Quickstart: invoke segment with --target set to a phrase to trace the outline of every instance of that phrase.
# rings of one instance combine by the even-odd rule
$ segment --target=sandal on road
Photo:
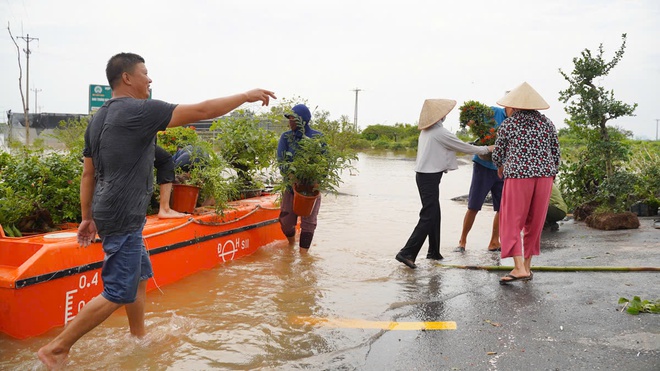
[[[531,275],[529,276],[515,276],[511,274],[506,275],[500,279],[499,283],[502,285],[506,285],[511,282],[520,281],[525,281],[530,279]],[[504,278],[509,278],[507,279]]]

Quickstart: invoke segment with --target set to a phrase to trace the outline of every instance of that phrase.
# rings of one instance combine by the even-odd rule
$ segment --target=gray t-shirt
[[[153,168],[155,152],[155,137],[157,132],[166,129],[176,105],[157,100],[141,100],[128,97],[109,99],[93,117],[86,130],[83,156],[92,158],[94,164],[96,182],[92,206],[93,217],[100,236],[127,234],[139,230],[145,221],[147,207],[153,191]]]

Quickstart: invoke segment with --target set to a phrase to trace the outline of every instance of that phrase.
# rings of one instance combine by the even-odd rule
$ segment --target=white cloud
[[[451,98],[461,102],[472,98],[492,105],[505,91],[527,80],[552,106],[546,113],[560,128],[566,116],[557,93],[568,86],[557,70],[572,71],[572,61],[585,47],[595,52],[601,42],[609,59],[619,47],[622,33],[628,33],[628,45],[622,62],[600,83],[626,103],[638,102],[637,116],[618,120],[612,123],[651,139],[655,138],[660,71],[658,50],[660,3],[652,0],[640,1],[607,0],[603,1],[558,0],[550,2],[512,1],[469,1],[455,2],[414,0],[393,2],[340,0],[329,2],[307,1],[134,1],[118,0],[104,3],[75,0],[61,0],[54,4],[39,0],[7,1],[0,3],[1,20],[10,24],[14,34],[40,38],[31,44],[30,88],[38,87],[40,111],[80,113],[87,111],[88,84],[106,84],[104,70],[107,59],[116,52],[131,51],[142,55],[147,61],[155,98],[177,103],[189,103],[259,87],[275,90],[280,97],[303,96],[310,104],[329,111],[334,118],[344,115],[353,118],[356,87],[364,90],[359,93],[359,126],[416,122],[424,99],[434,97]],[[0,111],[21,111],[16,50],[6,31],[0,49]],[[447,122],[457,128],[458,112],[452,112]],[[30,107],[33,111],[34,95],[30,95]]]

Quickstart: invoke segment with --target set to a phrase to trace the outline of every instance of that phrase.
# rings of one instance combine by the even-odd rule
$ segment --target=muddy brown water
[[[72,349],[69,364],[73,369],[217,369],[240,370],[267,369],[351,369],[362,358],[371,338],[380,331],[363,324],[381,321],[396,321],[410,300],[415,300],[416,280],[425,279],[437,290],[442,290],[442,272],[413,277],[394,257],[415,226],[420,206],[414,175],[414,157],[397,154],[360,154],[357,173],[346,174],[338,195],[324,195],[317,231],[309,254],[304,254],[282,242],[262,247],[253,255],[200,273],[148,293],[146,318],[149,334],[145,339],[136,340],[127,335],[127,321],[122,309],[82,338]],[[441,184],[442,232],[441,252],[451,264],[466,205],[450,199],[468,193],[472,164],[467,157],[460,168],[443,176]],[[16,370],[42,369],[35,355],[37,350],[60,332],[61,328],[31,339],[19,341],[0,334],[0,368]],[[467,246],[468,251],[486,249],[493,215],[492,208],[487,205],[478,216]],[[445,308],[438,306],[431,312],[417,314],[424,321],[442,321]],[[498,254],[480,253],[475,264],[499,264]],[[423,259],[425,246],[418,262],[423,270],[434,263]],[[327,327],[323,325],[327,320],[344,321],[344,326]]]

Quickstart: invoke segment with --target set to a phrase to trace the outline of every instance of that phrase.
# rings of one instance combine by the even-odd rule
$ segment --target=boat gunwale
[[[271,203],[268,199],[273,197],[272,193],[250,199],[250,202],[237,201],[232,203],[229,215],[219,215],[208,208],[206,212],[201,208],[200,214],[195,214],[186,219],[159,219],[156,215],[146,217],[154,223],[147,223],[143,235],[144,241],[169,233],[193,223],[204,229],[223,227],[239,222],[260,210],[267,211],[274,211],[280,209],[275,207],[269,207]],[[0,289],[19,289],[45,282],[82,273],[101,268],[103,264],[103,259],[75,266],[23,278],[19,278],[33,261],[38,260],[48,249],[42,248],[21,265],[14,268],[14,277],[0,277]],[[155,255],[175,250],[241,232],[270,225],[280,221],[276,217],[239,227],[205,235],[196,236],[191,239],[149,249],[149,244],[145,243],[149,255]],[[31,236],[12,238],[9,242],[30,243],[38,243],[52,248],[61,243],[70,244],[70,240],[77,237],[67,237],[52,241],[46,241],[45,236],[52,233],[59,233],[63,231],[57,231]],[[241,213],[241,211],[245,212],[236,218],[225,220],[224,217],[231,217],[231,214]],[[93,242],[100,243],[98,238]],[[223,221],[217,222],[218,218]]]

